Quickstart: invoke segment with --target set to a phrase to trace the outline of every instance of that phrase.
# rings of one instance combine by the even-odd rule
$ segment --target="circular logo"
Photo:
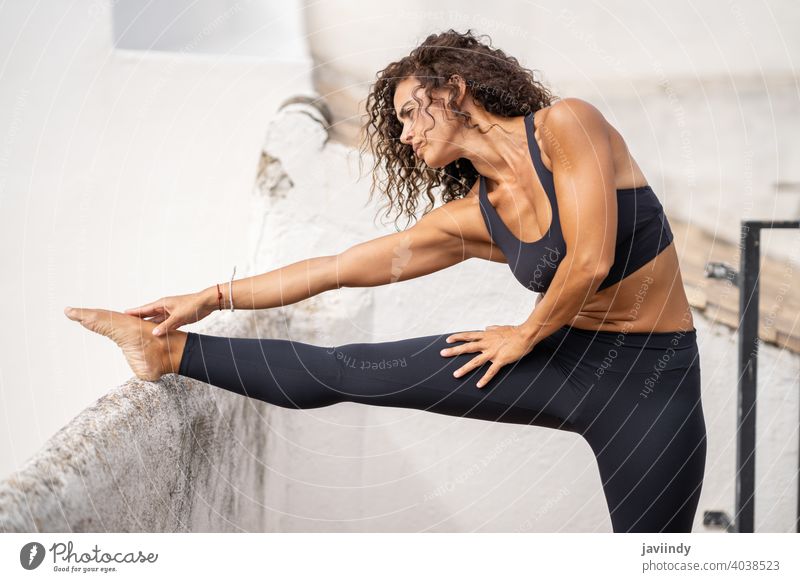
[[[27,570],[32,570],[38,567],[43,562],[45,555],[45,549],[43,545],[37,542],[30,542],[23,546],[20,552],[20,562],[23,568]]]

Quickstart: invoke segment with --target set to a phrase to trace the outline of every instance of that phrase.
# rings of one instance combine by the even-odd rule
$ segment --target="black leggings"
[[[231,338],[189,332],[178,373],[236,393],[286,408],[307,409],[347,402],[424,410],[434,413],[492,421],[550,427],[581,434],[595,454],[614,532],[690,532],[702,487],[706,456],[706,430],[701,401],[699,355],[695,331],[647,333],[598,332],[565,326],[537,344],[531,352],[518,361],[504,366],[482,390],[475,385],[488,369],[488,362],[458,379],[451,375],[480,352],[444,357],[439,351],[463,342],[444,342],[454,332],[379,343],[354,343],[328,348],[290,340]]]

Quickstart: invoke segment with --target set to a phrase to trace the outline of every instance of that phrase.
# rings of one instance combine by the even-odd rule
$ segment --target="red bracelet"
[[[222,294],[220,290],[219,284],[216,284],[218,292],[218,299],[219,309],[221,312],[223,308],[222,305]]]

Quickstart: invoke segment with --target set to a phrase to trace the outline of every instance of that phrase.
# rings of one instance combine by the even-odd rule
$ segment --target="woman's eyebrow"
[[[407,101],[402,105],[398,114],[398,117],[402,119],[402,118],[405,114],[405,109],[406,105],[407,105],[413,101],[410,99]]]

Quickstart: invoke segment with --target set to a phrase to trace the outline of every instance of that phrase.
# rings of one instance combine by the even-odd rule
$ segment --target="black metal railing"
[[[737,426],[735,512],[733,520],[722,512],[705,512],[704,523],[721,525],[731,532],[754,533],[755,449],[755,433],[757,389],[757,365],[760,340],[758,336],[760,277],[760,237],[762,228],[800,228],[800,221],[767,221],[749,220],[742,222],[740,268],[738,272],[721,263],[709,263],[706,268],[706,275],[712,278],[727,279],[739,287],[738,368],[738,399]],[[798,502],[796,510],[796,531],[800,532],[800,479],[798,479]],[[798,475],[800,478],[800,458],[798,464]]]

